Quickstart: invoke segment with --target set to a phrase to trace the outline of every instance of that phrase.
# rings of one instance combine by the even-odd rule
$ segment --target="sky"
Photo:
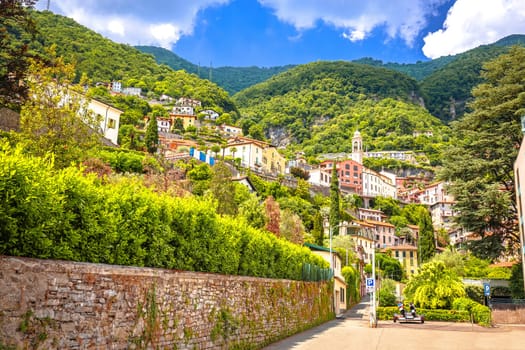
[[[352,60],[369,57],[387,62],[413,63],[461,53],[480,45],[492,43],[511,34],[525,34],[525,0],[147,0],[38,0],[37,9],[48,9],[56,13],[66,16],[116,42],[132,45],[151,45],[166,48],[194,64],[216,67],[228,66],[241,67],[249,66],[270,67],[292,64],[302,64],[320,60]]]

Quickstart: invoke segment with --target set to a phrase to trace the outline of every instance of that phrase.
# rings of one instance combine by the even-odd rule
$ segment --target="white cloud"
[[[447,2],[446,0],[330,0],[258,0],[262,5],[273,9],[276,16],[281,20],[291,24],[300,31],[315,27],[317,21],[322,21],[327,24],[341,29],[344,37],[352,41],[362,40],[369,36],[376,27],[383,27],[387,34],[388,39],[399,37],[403,39],[409,46],[413,44],[417,36],[427,24],[428,17],[434,15],[437,7]]]
[[[194,29],[198,12],[208,7],[227,4],[232,0],[160,0],[140,1],[118,0],[63,0],[59,1],[51,1],[51,10],[72,18],[79,23],[117,42],[122,42],[133,45],[139,44],[146,45],[158,45],[169,49],[184,35],[191,35]],[[48,2],[41,0],[36,7],[43,10]]]
[[[151,35],[161,46],[165,48],[170,48],[171,44],[176,42],[180,39],[181,30],[170,23],[166,23],[162,24],[150,25],[149,31]]]
[[[443,29],[428,34],[424,39],[423,53],[429,58],[433,58],[460,53],[484,44],[491,43],[510,34],[525,33],[525,1],[521,0],[458,0],[449,11]]]

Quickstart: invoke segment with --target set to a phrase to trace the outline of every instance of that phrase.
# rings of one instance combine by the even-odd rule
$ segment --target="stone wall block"
[[[256,347],[329,318],[329,305],[322,305],[326,310],[324,314],[310,308],[315,299],[320,299],[320,293],[331,295],[326,284],[315,283],[317,293],[312,293],[311,282],[303,282],[191,272],[174,271],[163,269],[129,267],[0,256],[0,338],[4,344],[24,349],[40,333],[46,335],[46,341],[39,347],[49,349],[129,349],[138,348],[221,349],[233,347],[237,344],[251,344]],[[20,330],[20,325],[23,320],[27,325],[25,332]],[[310,315],[305,318],[297,315]]]

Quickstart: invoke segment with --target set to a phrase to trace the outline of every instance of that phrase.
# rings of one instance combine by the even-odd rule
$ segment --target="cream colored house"
[[[521,249],[519,253],[522,262],[524,281],[525,285],[525,137],[522,141],[520,149],[516,160],[514,164],[516,197],[516,201],[518,210],[519,226],[519,232]],[[525,135],[525,116],[521,119],[522,131]]]
[[[236,136],[236,137],[229,139],[224,151],[224,155],[240,159],[242,167],[251,169],[259,172],[263,172],[271,174],[284,174],[285,168],[285,159],[280,154],[275,147],[263,141],[248,138],[240,136]]]
[[[333,301],[334,299],[334,308],[336,315],[343,313],[347,308],[346,291],[347,285],[344,278],[342,274],[342,263],[341,258],[337,252],[332,251],[328,248],[309,243],[306,243],[305,246],[309,248],[313,253],[322,257],[325,261],[329,262],[332,270],[333,270],[334,282]]]
[[[372,258],[374,249],[374,238],[376,233],[374,225],[363,221],[356,220],[350,223],[344,222],[341,225],[340,235],[347,235],[351,236],[355,246],[355,250],[360,260],[362,260],[364,264],[372,263]]]
[[[120,117],[123,111],[97,100],[91,99],[88,104],[87,109],[91,111],[100,121],[100,130],[105,138],[111,141],[114,145],[118,145],[118,136]]]

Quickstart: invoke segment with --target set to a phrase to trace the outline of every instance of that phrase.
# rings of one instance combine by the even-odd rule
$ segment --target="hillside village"
[[[159,103],[172,106],[168,107],[169,117],[156,117],[159,140],[159,153],[168,160],[174,160],[194,158],[213,167],[217,159],[230,159],[233,165],[237,159],[238,168],[234,178],[239,177],[248,171],[273,181],[288,179],[288,184],[293,187],[297,181],[291,174],[291,168],[302,169],[307,176],[312,192],[328,193],[332,178],[332,166],[336,165],[340,194],[344,196],[356,195],[362,197],[364,206],[356,209],[351,214],[356,220],[342,222],[336,235],[350,235],[354,240],[356,253],[363,265],[371,263],[373,249],[391,252],[404,268],[407,278],[415,273],[418,267],[418,226],[409,225],[412,234],[399,236],[399,228],[388,222],[390,218],[380,210],[372,209],[371,205],[375,197],[391,198],[405,204],[415,203],[427,206],[431,214],[434,231],[444,230],[452,246],[459,248],[470,238],[469,233],[456,227],[453,222],[454,212],[452,208],[455,199],[446,191],[446,183],[434,181],[426,175],[401,177],[387,171],[378,172],[367,168],[362,164],[365,157],[382,158],[390,158],[416,164],[417,161],[413,151],[396,151],[366,152],[360,132],[356,129],[351,140],[352,152],[348,154],[319,154],[320,163],[316,166],[309,165],[300,151],[294,159],[288,160],[280,154],[278,148],[268,142],[244,137],[240,127],[226,124],[215,124],[220,114],[210,109],[203,109],[201,101],[185,97],[175,98],[163,94],[159,99]],[[207,142],[203,144],[183,137],[180,130],[194,130],[206,130],[227,141],[218,143]],[[136,90],[122,89],[120,83],[114,82],[109,86],[113,94],[120,94],[141,96],[140,89]],[[152,117],[145,116],[144,129]],[[220,147],[220,152],[212,152],[213,146]],[[423,132],[423,136],[432,137],[432,132]],[[325,234],[328,235],[328,222],[325,221]],[[178,122],[182,129],[174,128]],[[436,246],[441,247],[438,243],[436,234]],[[444,246],[448,243],[439,242]],[[363,282],[366,275],[362,274]]]

